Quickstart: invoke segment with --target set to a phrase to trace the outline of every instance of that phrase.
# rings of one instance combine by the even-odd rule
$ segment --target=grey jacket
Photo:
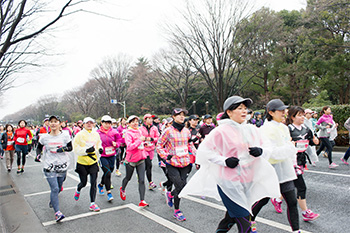
[[[316,124],[315,126],[318,130],[319,129],[318,137],[321,138],[329,138],[330,136],[330,128],[326,128],[326,126],[329,124],[325,122],[323,122],[319,125]]]

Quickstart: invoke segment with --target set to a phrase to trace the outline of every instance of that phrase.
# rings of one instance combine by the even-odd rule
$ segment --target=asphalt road
[[[113,174],[112,178],[114,202],[109,203],[106,196],[97,195],[96,203],[101,207],[101,211],[96,213],[89,211],[89,187],[83,188],[79,202],[73,199],[75,188],[79,181],[78,175],[71,170],[64,184],[64,191],[60,193],[60,208],[66,217],[61,223],[55,223],[53,209],[48,208],[50,188],[41,171],[41,164],[34,162],[31,154],[23,174],[17,175],[15,169],[10,173],[2,175],[12,179],[20,195],[27,202],[34,213],[33,217],[38,219],[42,225],[42,232],[152,232],[215,232],[217,225],[226,212],[222,203],[208,198],[190,197],[182,199],[180,208],[188,220],[180,222],[173,218],[173,210],[165,204],[165,198],[158,188],[154,191],[146,190],[145,200],[151,205],[142,210],[137,206],[139,201],[136,176],[135,174],[126,189],[127,197],[126,201],[122,201],[119,196],[119,188],[126,168],[121,167],[122,177],[118,177]],[[328,160],[320,156],[320,160],[315,168],[310,166],[304,176],[307,184],[307,201],[308,207],[322,216],[313,222],[303,222],[300,215],[300,227],[305,232],[325,233],[342,232],[350,232],[348,228],[350,201],[350,167],[341,163],[340,158],[344,153],[334,152],[334,161],[341,166],[335,169],[328,169]],[[284,213],[280,214],[275,212],[273,207],[270,203],[262,209],[257,220],[258,224],[258,232],[278,233],[283,232],[291,232],[287,219],[286,207],[285,202],[282,207]],[[165,178],[155,159],[153,163],[153,181],[158,184]],[[31,228],[31,224],[27,222],[23,232],[40,232]],[[6,165],[3,159],[1,167]],[[236,227],[230,232],[237,232]],[[6,226],[13,223],[5,222]],[[100,170],[99,180],[102,174]],[[191,174],[195,173],[194,169]]]

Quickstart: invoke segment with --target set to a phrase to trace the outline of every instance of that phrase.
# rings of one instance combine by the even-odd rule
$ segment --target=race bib
[[[14,143],[14,141],[8,141],[7,144],[9,146],[13,145]]]
[[[142,142],[138,147],[139,150],[143,150],[144,148],[144,144]]]
[[[178,156],[182,157],[186,155],[188,155],[188,147],[185,145],[177,147],[176,148],[176,156]]]
[[[105,154],[108,155],[112,155],[116,153],[116,151],[114,147],[106,147],[105,150]]]
[[[305,152],[309,144],[309,141],[307,140],[298,140],[300,141],[296,141],[296,147],[299,153],[300,152]]]
[[[25,139],[23,138],[17,138],[17,142],[20,143],[24,143],[25,141]]]
[[[147,144],[148,147],[151,147],[153,145],[152,142],[148,141]]]
[[[57,147],[50,147],[49,149],[50,153],[55,153],[53,154],[57,153]]]

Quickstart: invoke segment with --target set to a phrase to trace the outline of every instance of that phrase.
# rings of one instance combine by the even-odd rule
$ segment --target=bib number
[[[116,153],[116,151],[114,147],[106,147],[105,150],[105,154],[108,155],[112,155]]]
[[[17,138],[17,142],[20,143],[24,143],[25,141],[25,139],[23,138]]]
[[[187,146],[184,145],[184,146],[177,147],[176,150],[176,156],[178,156],[182,157],[186,155],[188,155],[188,150]]]
[[[144,143],[142,142],[138,147],[139,150],[143,150],[144,148]]]
[[[7,144],[9,146],[13,145],[14,143],[14,141],[8,141]]]
[[[299,153],[300,152],[305,152],[309,144],[309,141],[307,140],[300,140],[296,142],[296,147]]]

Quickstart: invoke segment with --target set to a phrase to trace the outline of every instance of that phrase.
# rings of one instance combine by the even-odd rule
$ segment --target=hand
[[[332,126],[328,125],[327,124],[326,128],[330,128]]]
[[[99,154],[102,154],[103,153],[103,149],[101,148],[99,148]]]
[[[257,157],[261,156],[263,152],[262,148],[258,147],[249,147],[249,154],[255,157]]]
[[[200,168],[200,165],[198,164],[195,165],[197,170],[201,169]]]
[[[318,145],[319,143],[319,139],[316,137],[314,137],[313,140],[314,144]]]
[[[61,147],[57,149],[56,152],[59,153],[63,153],[65,151],[65,147]]]
[[[172,155],[168,155],[167,158],[167,160],[169,160],[174,156]]]
[[[91,153],[95,151],[95,150],[94,146],[89,147],[91,148],[86,149],[86,153]]]
[[[227,158],[225,161],[227,167],[231,168],[235,168],[239,163],[239,159],[234,157],[229,157],[231,158]]]
[[[143,135],[142,137],[141,135],[140,140],[145,141],[145,137]]]
[[[151,141],[151,137],[147,137],[146,139],[147,141]]]
[[[117,143],[113,141],[112,140],[112,144],[115,148],[116,147]]]
[[[195,135],[199,138],[201,138],[201,134],[199,133],[198,133]]]

